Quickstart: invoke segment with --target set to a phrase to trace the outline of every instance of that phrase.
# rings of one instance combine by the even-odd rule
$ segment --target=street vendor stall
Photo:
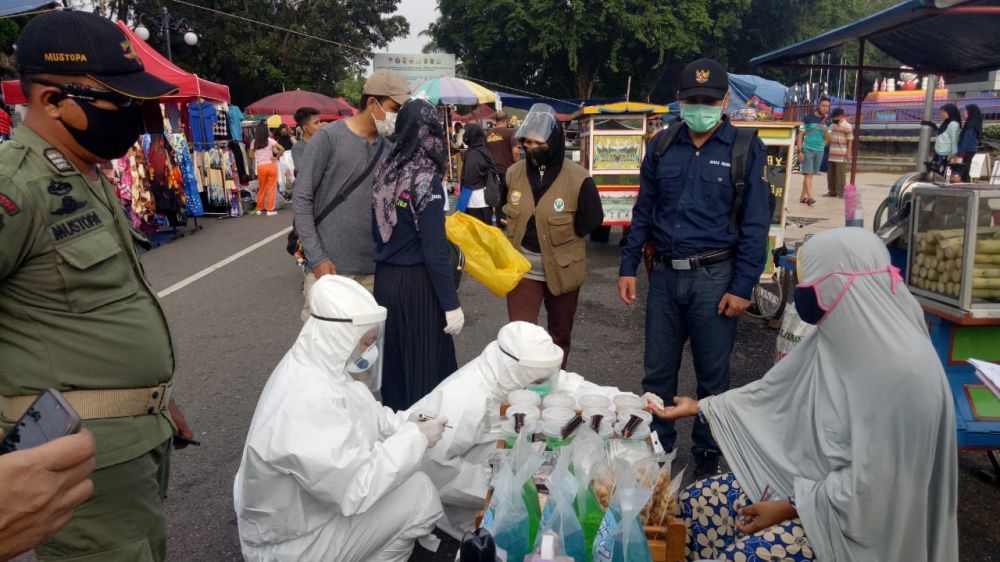
[[[598,188],[605,215],[603,232],[597,232],[591,237],[606,240],[611,227],[620,226],[627,228],[631,224],[632,210],[638,197],[640,168],[646,151],[646,142],[650,133],[648,117],[669,113],[668,106],[631,102],[619,102],[610,104],[584,107],[577,116],[580,122],[580,147],[583,165],[590,173]]]

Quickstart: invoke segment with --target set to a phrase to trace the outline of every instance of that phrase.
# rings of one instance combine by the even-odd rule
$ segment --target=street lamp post
[[[198,42],[198,36],[193,31],[188,21],[184,18],[172,19],[167,8],[163,7],[162,11],[159,15],[138,14],[139,23],[134,30],[140,39],[147,41],[151,34],[144,22],[148,20],[159,29],[159,34],[164,40],[167,58],[172,61],[171,31],[178,33],[183,33],[183,41],[189,46],[195,46]]]

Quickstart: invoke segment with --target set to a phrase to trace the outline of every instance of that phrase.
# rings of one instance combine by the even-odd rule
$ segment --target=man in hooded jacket
[[[275,369],[258,402],[233,489],[243,555],[249,561],[337,560],[342,561],[402,561],[409,558],[416,539],[429,534],[443,511],[432,480],[419,471],[424,454],[440,440],[447,420],[424,412],[395,412],[377,403],[367,385],[352,378],[363,374],[380,383],[379,345],[386,312],[360,284],[344,276],[325,276],[317,280],[309,295],[311,314],[294,345]]]
[[[551,106],[535,103],[515,135],[524,148],[527,158],[513,164],[506,173],[507,202],[503,209],[506,219],[506,233],[509,240],[531,263],[531,269],[507,297],[509,320],[537,323],[540,307],[544,303],[548,318],[548,330],[553,340],[564,352],[562,365],[565,369],[570,349],[572,329],[579,296],[579,290],[586,278],[586,251],[584,238],[604,221],[604,213],[596,184],[583,167],[565,158],[565,141],[563,131]]]

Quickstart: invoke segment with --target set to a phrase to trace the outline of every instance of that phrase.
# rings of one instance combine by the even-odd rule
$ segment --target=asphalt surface
[[[256,401],[272,369],[291,345],[300,329],[302,275],[284,250],[284,236],[162,298],[173,331],[178,359],[174,394],[203,445],[175,453],[172,458],[170,491],[167,503],[170,522],[168,560],[183,562],[241,560],[232,496],[232,485]],[[596,382],[639,392],[642,366],[644,308],[625,308],[616,295],[618,252],[616,231],[610,244],[589,244],[589,279],[582,292],[568,368]],[[143,258],[148,277],[159,292],[290,226],[291,214],[285,211],[277,216],[203,220],[204,229],[149,252]],[[962,561],[1000,561],[1000,487],[981,482],[971,473],[988,465],[982,452],[960,453],[961,474],[959,516]],[[459,290],[467,323],[456,341],[460,365],[477,355],[506,321],[505,304],[469,277]],[[751,318],[742,319],[733,360],[733,386],[743,385],[762,376],[773,362],[776,331]],[[689,464],[690,423],[680,423],[678,467]],[[686,355],[681,374],[681,391],[693,395],[694,379],[690,357]],[[413,560],[454,560],[455,544],[445,543],[437,555],[417,553]],[[645,291],[640,279],[640,299]]]

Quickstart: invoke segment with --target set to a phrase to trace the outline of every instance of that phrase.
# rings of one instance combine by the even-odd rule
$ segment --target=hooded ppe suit
[[[384,322],[385,311],[361,285],[341,276],[326,276],[316,282],[309,295],[312,314],[295,343],[272,374],[257,405],[234,486],[234,501],[243,553],[247,561],[404,561],[410,556],[416,538],[429,534],[443,511],[436,490],[428,477],[418,471],[429,442],[416,424],[406,421],[408,416],[380,406],[366,386],[350,376],[375,355],[369,351],[374,335]]]
[[[438,385],[435,390],[414,405],[413,410],[423,410],[448,419],[456,430],[447,432],[439,443],[425,455],[423,470],[435,484],[446,507],[446,518],[438,524],[441,529],[458,538],[466,531],[472,530],[475,513],[483,507],[490,479],[490,470],[486,460],[496,447],[499,436],[499,408],[510,391],[524,388],[533,382],[546,380],[558,374],[563,354],[543,328],[524,322],[513,322],[501,328],[496,341],[489,344],[480,356],[465,365]]]

